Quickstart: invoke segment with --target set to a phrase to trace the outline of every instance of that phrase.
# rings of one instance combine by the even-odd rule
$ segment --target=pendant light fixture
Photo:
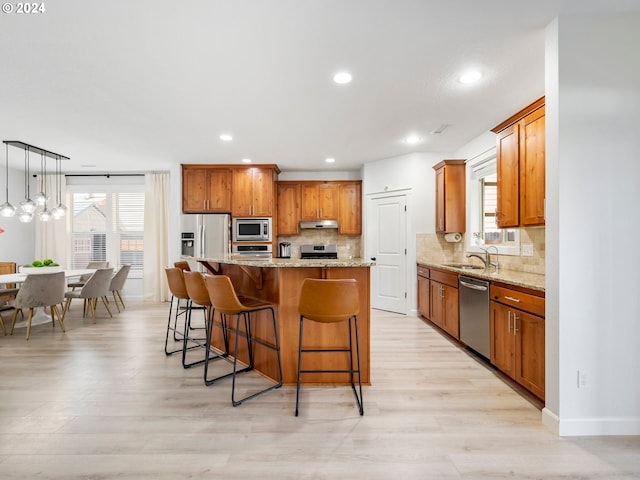
[[[9,180],[8,157],[8,144],[5,144],[6,148],[6,175],[5,179],[6,201],[0,207],[0,216],[5,217],[10,217],[14,216],[16,212],[16,208],[9,202],[8,186]]]
[[[32,221],[33,217],[33,213],[36,209],[36,205],[34,201],[30,199],[29,174],[29,166],[30,162],[29,155],[29,146],[25,146],[25,199],[20,203],[21,211],[19,215],[19,220],[24,223],[28,223]]]
[[[6,182],[6,202],[0,206],[0,216],[10,216],[17,211],[8,201],[8,146],[24,149],[24,188],[25,196],[20,205],[18,217],[21,222],[27,223],[32,221],[38,207],[42,206],[37,215],[41,221],[48,221],[52,218],[57,219],[65,216],[67,208],[62,202],[62,176],[61,161],[71,158],[16,140],[2,140],[7,147],[6,162],[7,177]],[[30,152],[40,153],[41,157],[40,191],[36,197],[38,204],[30,198]],[[56,161],[54,201],[56,207],[49,211],[48,201],[52,195],[51,189],[53,182],[47,182],[47,157]]]
[[[62,183],[61,162],[60,155],[56,155],[56,198],[57,206],[53,209],[52,214],[55,219],[60,219],[66,215],[67,208],[62,202]]]

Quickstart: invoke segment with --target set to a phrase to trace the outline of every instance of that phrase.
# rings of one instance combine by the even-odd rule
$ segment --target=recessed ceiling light
[[[473,71],[469,71],[460,76],[459,81],[464,84],[469,84],[477,82],[482,76],[482,73],[478,71],[474,70]]]
[[[252,161],[251,159],[247,158],[243,158],[242,161],[244,163],[251,163]]]
[[[422,138],[420,136],[416,135],[408,135],[404,140],[405,143],[410,145],[414,145],[421,142],[422,140]]]
[[[335,83],[340,84],[346,84],[351,82],[352,80],[352,75],[347,72],[339,72],[334,75],[333,79]]]
[[[221,134],[219,138],[223,141],[227,142],[232,140],[233,139],[232,135],[228,134]]]
[[[327,163],[334,163],[335,161],[335,159],[333,158],[326,158],[325,161]]]

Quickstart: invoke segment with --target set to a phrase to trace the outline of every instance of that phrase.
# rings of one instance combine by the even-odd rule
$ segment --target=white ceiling
[[[354,170],[367,162],[418,151],[451,153],[544,93],[544,28],[563,11],[638,11],[640,2],[632,0],[304,0],[44,0],[46,12],[38,14],[0,14],[0,139],[19,140],[72,158],[62,166],[67,173],[164,170],[177,163],[239,163],[245,156],[257,163],[277,163],[282,170]],[[473,86],[459,84],[456,77],[469,66],[482,70],[484,78]],[[344,68],[355,78],[351,84],[340,86],[332,82],[333,73]],[[401,141],[409,132],[423,136],[423,143],[411,147]],[[10,165],[21,168],[24,155],[10,147]],[[235,137],[231,143],[222,142],[218,135],[227,132]],[[440,134],[430,134],[441,125],[450,125]],[[323,160],[329,155],[337,160],[329,167]]]

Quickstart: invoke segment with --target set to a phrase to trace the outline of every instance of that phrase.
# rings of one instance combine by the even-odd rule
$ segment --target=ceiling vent
[[[439,134],[443,132],[443,131],[451,125],[448,124],[444,124],[442,125],[430,132],[432,134]]]

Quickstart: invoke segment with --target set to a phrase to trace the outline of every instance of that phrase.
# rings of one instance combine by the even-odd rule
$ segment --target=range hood
[[[300,221],[300,229],[338,229],[338,220],[318,220],[316,221]]]

